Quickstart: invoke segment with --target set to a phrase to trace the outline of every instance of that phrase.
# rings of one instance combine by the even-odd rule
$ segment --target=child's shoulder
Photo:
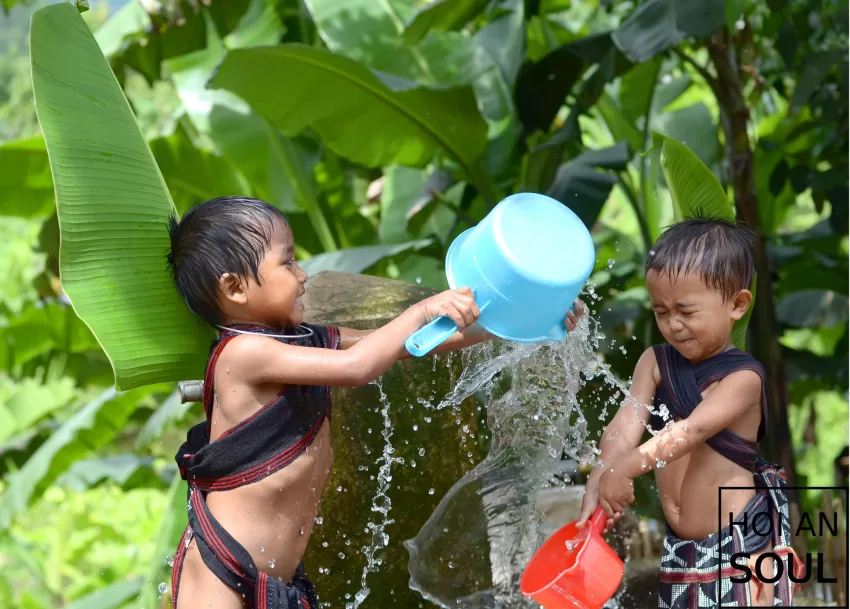
[[[656,352],[657,345],[645,348],[638,361],[635,368],[634,379],[642,378],[646,381],[651,381],[656,387],[661,381],[660,374]]]

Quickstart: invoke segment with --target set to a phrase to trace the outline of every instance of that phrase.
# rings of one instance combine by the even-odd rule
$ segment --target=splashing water
[[[453,391],[435,408],[456,407],[473,394],[485,402],[492,437],[488,456],[451,488],[415,538],[404,542],[409,554],[410,587],[436,605],[447,608],[483,609],[537,607],[518,591],[523,569],[544,539],[541,529],[542,515],[537,505],[537,493],[551,482],[563,453],[583,464],[603,465],[597,459],[600,452],[588,439],[587,422],[577,395],[588,381],[597,377],[615,393],[600,410],[599,419],[607,419],[607,405],[618,405],[630,393],[596,354],[603,335],[592,329],[589,313],[563,343],[516,344],[512,343],[489,343],[463,351],[463,371]],[[600,298],[589,290],[591,301]]]
[[[382,386],[380,379],[374,382],[378,389],[383,423],[382,435],[385,442],[382,454],[376,462],[380,465],[378,473],[378,489],[372,501],[372,511],[380,514],[379,520],[370,522],[367,526],[371,533],[371,540],[369,545],[361,548],[361,552],[366,556],[367,562],[363,570],[361,578],[361,589],[355,594],[354,601],[346,603],[346,609],[357,609],[369,595],[370,590],[367,584],[368,573],[377,571],[382,563],[381,559],[376,557],[376,553],[380,550],[387,547],[389,543],[389,536],[384,529],[395,521],[389,518],[391,508],[391,500],[387,494],[392,480],[391,471],[393,463],[404,464],[404,459],[392,456],[396,452],[391,443],[392,423],[389,414],[390,404]]]

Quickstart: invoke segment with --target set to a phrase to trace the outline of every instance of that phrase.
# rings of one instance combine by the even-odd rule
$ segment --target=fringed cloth
[[[331,413],[330,388],[322,386],[289,385],[282,388],[278,396],[252,416],[224,433],[214,441],[209,442],[214,400],[214,373],[217,360],[225,345],[239,334],[224,331],[213,343],[204,381],[204,405],[206,420],[192,428],[176,456],[182,478],[188,482],[188,525],[178,545],[172,575],[173,604],[176,608],[183,562],[190,542],[194,539],[205,565],[225,584],[245,597],[248,609],[318,609],[319,605],[313,588],[300,564],[292,581],[287,584],[270,577],[256,566],[248,551],[223,528],[205,504],[208,492],[230,490],[256,482],[284,468],[308,448]],[[297,339],[276,339],[299,346],[336,349],[341,345],[338,328],[304,325],[313,331],[309,336]],[[262,328],[241,326],[237,328],[268,335]]]
[[[731,582],[731,577],[739,578],[745,575],[743,571],[732,566],[731,556],[739,552],[748,552],[752,555],[772,546],[772,550],[783,562],[783,575],[774,585],[774,606],[791,606],[795,589],[800,587],[788,577],[792,570],[798,581],[803,574],[804,566],[791,547],[791,532],[784,470],[759,458],[754,476],[754,484],[758,487],[756,495],[733,521],[740,522],[745,516],[748,524],[745,535],[741,524],[727,525],[719,535],[715,533],[701,541],[683,540],[674,535],[668,524],[660,572],[659,609],[687,609],[753,606],[750,584]],[[754,517],[762,513],[769,513],[772,526],[768,535],[760,536],[752,525]],[[757,589],[756,599],[760,598],[765,584],[756,579]],[[754,559],[750,559],[749,565],[755,579]],[[767,525],[759,524],[758,529],[763,532]],[[770,562],[766,560],[761,568],[766,569]]]

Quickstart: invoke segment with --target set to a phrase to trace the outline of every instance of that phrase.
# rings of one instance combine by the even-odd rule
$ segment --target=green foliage
[[[6,480],[8,486],[0,502],[0,525],[8,527],[14,517],[27,507],[30,502],[46,490],[59,476],[70,468],[73,463],[101,447],[109,445],[112,440],[122,432],[130,417],[138,406],[140,398],[164,388],[153,385],[120,395],[113,389],[108,389],[78,409],[72,416],[62,423],[34,453],[20,470],[9,475]]]
[[[5,607],[22,607],[44,609],[69,606],[102,609],[109,607],[127,607],[124,603],[132,599],[132,607],[139,607],[137,599],[147,588],[156,588],[161,579],[152,584],[144,580],[146,566],[155,561],[165,567],[165,555],[154,555],[159,521],[166,506],[166,495],[161,491],[140,489],[124,492],[118,487],[103,486],[80,493],[53,487],[38,504],[22,515],[14,525],[0,533],[0,562],[3,574],[0,580],[11,584],[5,587],[0,583],[0,604]]]
[[[711,49],[713,37],[723,37],[731,49],[748,116],[754,197],[770,260],[776,328],[791,400],[789,419],[801,482],[830,484],[830,461],[846,443],[848,309],[847,5],[836,0],[784,3],[649,0],[642,2],[342,0],[169,2],[156,9],[138,2],[96,4],[81,17],[72,3],[58,3],[35,15],[31,46],[39,129],[25,44],[30,10],[18,4],[0,30],[0,349],[0,573],[0,607],[160,607],[159,583],[170,581],[167,561],[185,524],[185,488],[174,474],[173,455],[199,408],[178,403],[172,380],[198,377],[208,338],[177,297],[164,268],[166,215],[220,194],[243,194],[268,200],[289,214],[299,257],[310,274],[328,269],[384,275],[444,289],[443,259],[452,238],[479,221],[504,194],[526,190],[549,193],[574,210],[592,229],[598,258],[591,281],[595,300],[587,299],[603,333],[600,353],[617,377],[627,379],[644,347],[659,341],[641,273],[650,247],[667,225],[695,208],[732,218],[735,162],[724,127],[729,108]],[[658,515],[653,489],[640,483],[640,512]],[[746,318],[737,326],[734,341],[743,348]]]
[[[660,163],[673,203],[677,219],[691,218],[697,215],[735,220],[735,215],[733,207],[718,180],[693,152],[681,143],[654,132],[653,137],[655,145],[659,147]],[[741,351],[746,349],[747,326],[753,311],[752,303],[744,316],[736,322],[733,331],[733,342]],[[756,278],[754,276],[750,289],[755,299],[756,293]]]
[[[256,111],[267,117],[286,135],[293,137],[310,126],[321,136],[332,150],[357,162],[371,167],[397,163],[413,166],[425,165],[441,149],[463,168],[467,176],[475,178],[474,164],[482,152],[486,139],[486,126],[479,116],[471,91],[464,89],[433,90],[414,86],[398,78],[380,78],[357,63],[322,50],[299,45],[282,45],[274,48],[237,49],[229,52],[210,82],[210,87],[228,89],[247,101]],[[297,96],[285,94],[284,87],[311,91],[317,96],[311,104],[302,104]]]
[[[36,136],[28,139],[9,142],[0,146],[0,162],[4,169],[0,177],[0,187],[4,196],[3,203],[0,209],[6,216],[37,217],[46,217],[53,209],[53,186],[48,159],[43,139]]]
[[[413,18],[409,19],[404,30],[404,39],[410,44],[414,45],[418,43],[430,32],[434,32],[460,29],[476,16],[485,7],[490,4],[490,0],[434,0],[426,6],[416,12]]]
[[[55,4],[33,14],[31,38],[35,100],[52,167],[62,237],[60,259],[63,287],[78,313],[93,330],[114,367],[117,386],[127,389],[150,383],[195,376],[201,372],[208,333],[189,313],[164,270],[164,255],[169,246],[165,225],[175,210],[161,174],[137,126],[126,99],[79,13],[69,4]],[[110,229],[91,231],[99,222]]]

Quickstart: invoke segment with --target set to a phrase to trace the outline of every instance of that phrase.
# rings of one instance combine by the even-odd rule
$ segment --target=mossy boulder
[[[430,606],[408,586],[408,553],[402,542],[414,538],[450,487],[487,454],[488,436],[483,409],[473,397],[452,408],[432,409],[452,388],[460,372],[460,358],[452,353],[438,356],[400,361],[375,384],[360,388],[334,388],[332,429],[335,461],[320,509],[321,524],[315,526],[304,562],[308,574],[315,583],[323,605],[342,609],[360,591],[367,560],[361,549],[370,546],[380,564],[365,579],[370,592],[361,607],[370,608]],[[416,302],[436,293],[429,288],[381,278],[326,271],[310,279],[304,299],[307,322],[365,329],[381,327]],[[388,511],[383,539],[373,526],[386,520],[383,512],[373,510],[384,456],[391,459],[386,497],[375,506]],[[488,556],[481,556],[479,565],[467,566],[489,572]],[[392,425],[385,429],[384,411]],[[392,452],[385,450],[388,439]]]

